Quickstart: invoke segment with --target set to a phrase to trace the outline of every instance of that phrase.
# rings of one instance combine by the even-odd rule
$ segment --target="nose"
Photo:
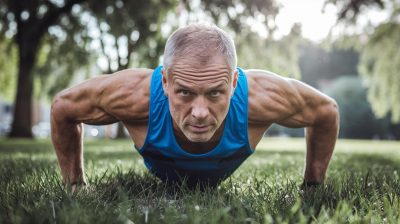
[[[202,98],[201,96],[196,98],[192,105],[192,115],[195,119],[202,120],[206,119],[209,114],[209,111],[208,106],[206,101],[203,96]]]

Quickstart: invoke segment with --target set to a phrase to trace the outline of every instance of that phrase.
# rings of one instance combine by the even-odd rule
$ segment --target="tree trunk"
[[[117,133],[115,137],[117,139],[121,139],[126,138],[126,135],[124,131],[124,126],[122,122],[118,122]]]
[[[37,17],[36,10],[31,10],[39,6],[39,1],[21,1],[10,1],[12,12],[14,13],[17,26],[17,32],[15,38],[19,51],[19,66],[17,90],[14,107],[12,128],[9,137],[19,137],[32,138],[32,121],[33,77],[32,71],[35,65],[38,47],[41,39],[51,25],[56,24],[62,14],[69,14],[73,5],[81,3],[86,0],[74,0],[64,1],[64,6],[58,7],[49,1],[45,4],[49,10],[41,17]],[[23,20],[21,16],[24,11],[31,12],[29,19]]]
[[[33,138],[32,129],[32,112],[33,76],[32,71],[35,63],[36,55],[36,50],[38,45],[38,41],[29,40],[25,39],[19,46],[19,63],[18,80],[16,96],[16,100],[14,106],[12,127],[11,131],[8,136],[12,138]]]

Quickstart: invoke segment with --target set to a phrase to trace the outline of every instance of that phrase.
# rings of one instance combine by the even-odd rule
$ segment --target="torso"
[[[148,70],[145,75],[147,75],[146,80],[142,82],[142,86],[139,86],[139,90],[132,88],[128,90],[129,94],[135,95],[135,102],[139,93],[145,100],[140,103],[148,109],[144,109],[141,113],[142,118],[138,121],[133,121],[129,119],[131,113],[129,109],[129,104],[124,104],[124,110],[119,110],[113,115],[119,119],[122,120],[137,148],[141,148],[145,141],[148,128],[148,113],[150,83],[152,70]],[[255,149],[257,145],[270,125],[265,123],[261,124],[251,119],[253,113],[257,112],[257,103],[252,100],[257,93],[257,89],[253,88],[255,82],[254,78],[254,73],[245,71],[248,82],[249,90],[248,98],[249,96],[248,112],[249,116],[248,125],[248,131],[249,143],[252,149]],[[199,145],[195,143],[186,142],[179,139],[179,135],[175,135],[179,143],[184,149],[201,150],[210,150],[218,144],[218,140],[212,142],[208,145],[205,145],[198,147]],[[119,88],[118,91],[127,91],[126,89]],[[122,101],[130,102],[129,97]],[[135,116],[137,116],[137,110],[136,112]]]

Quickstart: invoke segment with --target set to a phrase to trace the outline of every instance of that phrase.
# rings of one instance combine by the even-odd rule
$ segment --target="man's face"
[[[235,71],[233,76],[223,57],[218,55],[216,56],[205,65],[195,65],[192,59],[187,59],[175,60],[175,62],[167,72],[163,70],[163,85],[164,91],[168,98],[171,113],[174,123],[174,127],[178,132],[182,132],[189,141],[196,142],[205,142],[210,140],[223,122],[228,112],[231,97],[237,81],[237,71]]]

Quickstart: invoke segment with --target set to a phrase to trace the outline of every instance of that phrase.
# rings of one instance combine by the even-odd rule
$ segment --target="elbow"
[[[334,118],[337,124],[338,123],[339,123],[340,118],[339,107],[337,103],[334,99],[330,99],[330,108],[332,115]]]
[[[51,105],[51,116],[53,116],[58,113],[59,110],[60,112],[60,108],[62,104],[62,100],[59,92],[53,99]]]
[[[328,136],[337,138],[339,131],[340,121],[339,108],[337,103],[335,100],[328,98],[328,100],[326,101],[317,108],[316,109],[314,113],[316,115],[313,124],[309,127],[310,129],[319,133],[324,133]]]
[[[51,112],[50,110],[51,120],[52,122],[55,121],[66,118],[65,117],[66,106],[65,108],[66,101],[64,96],[62,92],[60,93],[58,93],[53,99],[51,105]]]
[[[325,128],[331,129],[335,127],[338,129],[340,120],[339,109],[337,102],[333,99],[329,97],[315,109],[315,118],[313,127],[314,126],[318,126],[321,128],[327,129]]]
[[[324,105],[323,110],[323,114],[322,118],[323,123],[324,123],[328,124],[331,128],[334,127],[338,132],[340,122],[340,118],[339,107],[337,103],[334,99],[330,98],[329,98],[328,102]]]

